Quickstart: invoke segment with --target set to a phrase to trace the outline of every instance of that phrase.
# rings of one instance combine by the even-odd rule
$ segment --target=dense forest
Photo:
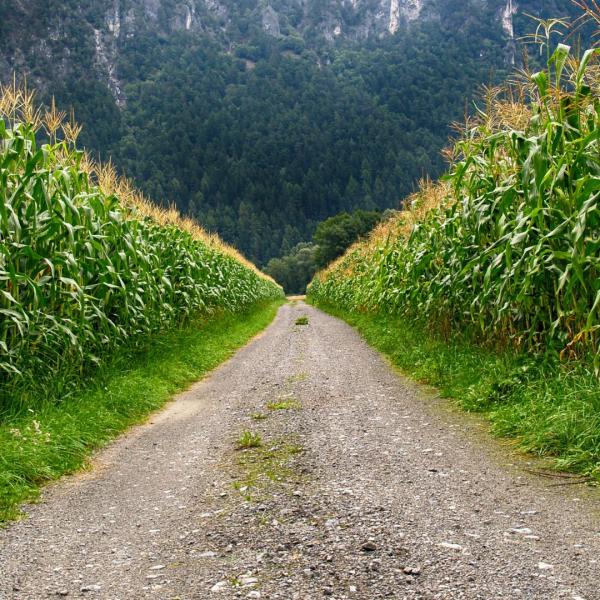
[[[55,9],[37,0],[34,9],[11,10],[7,2],[0,3],[0,70],[5,81],[15,67],[27,72],[46,100],[53,94],[61,106],[72,106],[85,127],[81,142],[101,158],[111,157],[118,168],[158,202],[173,203],[262,265],[310,240],[319,221],[343,211],[395,209],[422,176],[437,177],[445,167],[440,151],[447,145],[453,120],[461,120],[481,84],[503,81],[519,51],[498,21],[502,2],[431,2],[434,18],[422,18],[392,35],[327,40],[323,32],[336,3],[314,3],[302,13],[292,0],[271,3],[279,15],[274,36],[255,15],[263,4],[250,0],[222,5],[229,10],[227,20],[201,13],[198,28],[176,27],[178,3],[159,1],[158,28],[137,17],[137,3],[123,1],[120,8],[130,6],[130,20],[106,29],[107,2],[65,2]],[[570,1],[542,2],[528,1],[514,20],[517,32],[532,28],[523,13],[574,14]],[[21,39],[19,31],[50,30],[47,41]],[[359,26],[366,15],[358,10],[343,16],[349,28]],[[35,27],[19,27],[19,21],[35,19]]]

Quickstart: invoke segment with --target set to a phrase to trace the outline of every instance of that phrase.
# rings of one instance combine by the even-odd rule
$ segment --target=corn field
[[[355,311],[384,311],[427,322],[436,332],[468,331],[480,341],[529,351],[560,353],[564,359],[590,358],[600,367],[600,128],[600,74],[596,50],[587,51],[579,60],[572,57],[569,47],[561,43],[549,58],[546,70],[526,75],[500,89],[489,89],[476,117],[467,122],[452,150],[450,172],[440,183],[423,183],[420,192],[405,202],[405,209],[315,278],[308,291],[313,300]]]
[[[129,341],[175,326],[196,315],[208,315],[217,308],[237,312],[261,300],[282,296],[281,288],[230,249],[173,210],[163,210],[151,204],[127,182],[117,178],[111,166],[96,166],[75,145],[80,128],[53,107],[45,113],[35,109],[31,93],[14,87],[2,90],[0,103],[0,413],[35,406],[43,399],[45,386],[59,392]]]

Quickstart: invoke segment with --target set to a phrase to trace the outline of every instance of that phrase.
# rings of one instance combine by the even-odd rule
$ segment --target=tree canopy
[[[288,293],[302,294],[317,270],[322,268],[343,254],[347,248],[360,238],[370,232],[381,220],[382,214],[377,211],[366,211],[358,209],[352,213],[344,212],[329,218],[318,224],[311,242],[298,244],[287,254],[280,258],[271,259],[264,270],[280,283]]]

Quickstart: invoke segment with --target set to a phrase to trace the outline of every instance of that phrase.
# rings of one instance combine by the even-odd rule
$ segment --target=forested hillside
[[[310,239],[318,221],[345,210],[396,207],[423,175],[436,176],[445,168],[439,151],[447,143],[451,121],[461,119],[479,85],[503,79],[520,52],[517,41],[521,32],[532,29],[523,13],[576,14],[570,1],[508,3],[504,0],[399,3],[397,16],[383,0],[356,2],[238,2],[108,1],[64,2],[57,6],[37,1],[0,3],[0,73],[6,82],[15,71],[42,90],[47,100],[53,93],[62,106],[72,105],[85,127],[81,142],[103,157],[111,156],[119,170],[132,177],[146,193],[195,217],[261,264],[288,251],[298,243]]]

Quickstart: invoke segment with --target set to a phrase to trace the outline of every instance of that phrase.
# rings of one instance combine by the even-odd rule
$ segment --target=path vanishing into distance
[[[189,600],[251,598],[291,600],[332,599],[600,599],[600,494],[567,477],[535,475],[536,467],[493,440],[479,421],[452,410],[434,395],[402,378],[346,324],[300,302],[284,305],[272,325],[233,358],[151,418],[97,455],[91,469],[46,488],[40,504],[26,507],[29,517],[0,531],[0,599],[80,598],[127,599],[148,598]],[[243,431],[260,434],[262,446],[244,450],[235,449]],[[308,325],[295,324],[302,315],[308,317]]]

